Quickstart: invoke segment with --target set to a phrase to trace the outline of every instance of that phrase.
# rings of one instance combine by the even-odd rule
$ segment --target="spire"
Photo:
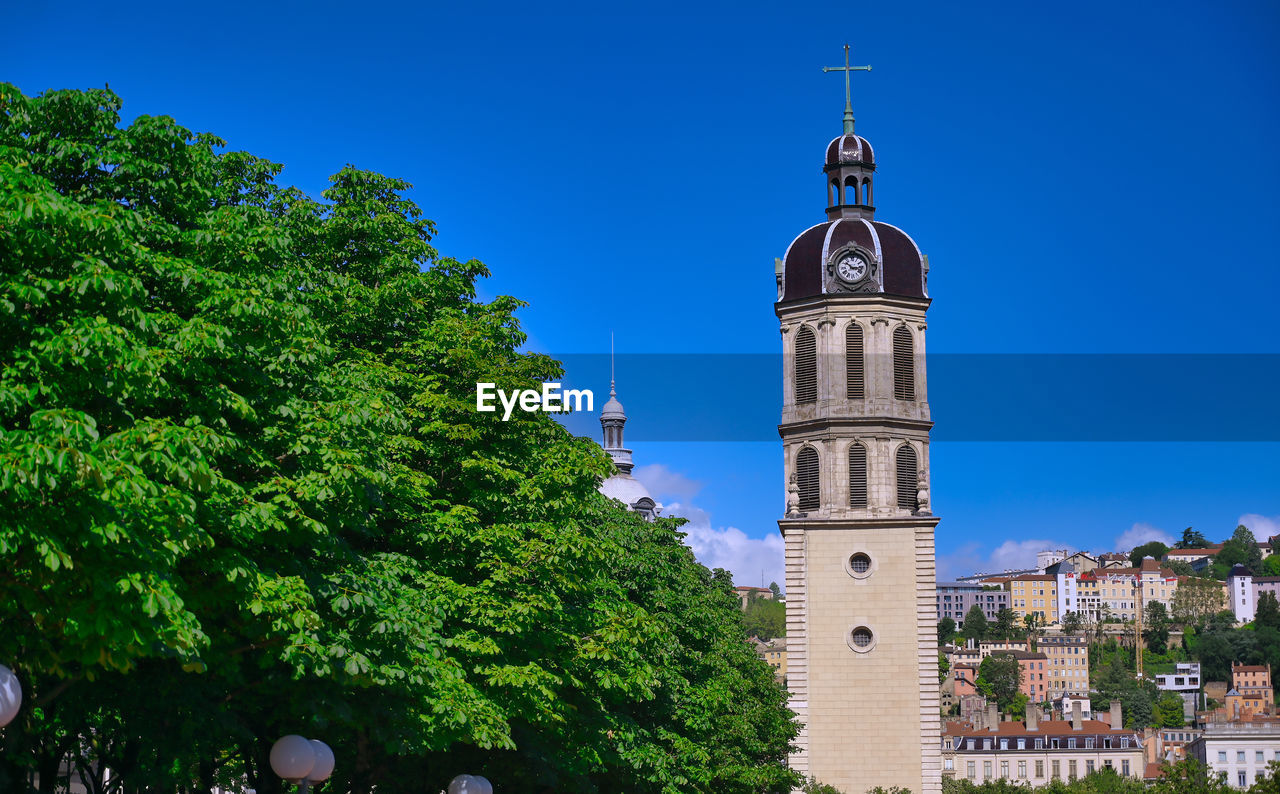
[[[609,454],[617,468],[625,474],[630,472],[633,466],[630,450],[624,447],[623,430],[627,419],[624,408],[617,398],[614,365],[613,340],[611,333],[611,376],[610,397],[603,407],[600,416],[603,434],[603,449]]]
[[[843,135],[854,135],[854,118],[852,110],[851,99],[850,72],[855,71],[871,71],[872,67],[868,65],[864,66],[849,66],[849,59],[850,47],[847,43],[844,45],[845,59],[844,67],[823,67],[824,73],[835,71],[844,71],[846,87],[846,103],[843,120]]]

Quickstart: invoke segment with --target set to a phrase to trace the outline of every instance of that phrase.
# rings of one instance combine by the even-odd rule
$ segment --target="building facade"
[[[979,605],[988,621],[994,621],[999,611],[1010,606],[1010,593],[997,586],[966,582],[939,582],[936,586],[936,620],[940,621],[945,617],[951,617],[958,627],[962,627],[963,621],[970,608],[975,605]]]
[[[1186,745],[1186,755],[1209,767],[1212,772],[1226,774],[1228,783],[1242,789],[1251,786],[1273,761],[1280,761],[1280,721],[1273,717],[1256,717],[1252,719],[1206,723],[1202,734]]]
[[[939,520],[930,510],[929,449],[930,419],[925,361],[928,262],[916,245],[902,230],[875,219],[874,182],[877,165],[872,144],[854,132],[851,107],[847,103],[843,133],[827,144],[823,171],[827,198],[826,221],[799,234],[776,265],[777,312],[783,347],[783,407],[780,425],[787,503],[779,527],[785,543],[789,704],[803,726],[790,761],[795,770],[846,791],[898,786],[922,794],[941,792],[941,770],[934,529]]]
[[[1048,691],[1051,697],[1057,697],[1068,694],[1087,696],[1090,690],[1088,644],[1086,638],[1066,635],[1054,635],[1040,638],[1036,648],[1047,657],[1048,683]]]
[[[1141,778],[1145,768],[1142,739],[1134,730],[1124,730],[1119,703],[1113,703],[1109,721],[1103,722],[1083,718],[1078,710],[1067,720],[1043,721],[1037,709],[1029,705],[1025,721],[1000,721],[994,710],[977,723],[948,722],[943,733],[943,775],[966,780],[977,785],[994,781],[1003,781],[1035,787],[1047,785],[1054,780],[1071,780],[1108,767],[1123,777]]]
[[[1017,614],[1021,623],[1030,614],[1036,615],[1042,625],[1057,624],[1059,620],[1057,597],[1058,587],[1056,576],[1033,574],[1014,577],[1009,580],[1007,587],[1009,594],[1009,608]]]

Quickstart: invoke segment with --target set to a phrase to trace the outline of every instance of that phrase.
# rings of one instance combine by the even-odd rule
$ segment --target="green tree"
[[[1274,592],[1263,591],[1259,596],[1254,619],[1254,626],[1260,628],[1280,629],[1280,606]]]
[[[938,624],[937,630],[938,636],[938,641],[940,645],[951,643],[956,634],[956,626],[954,620],[949,617],[944,617]]]
[[[751,650],[728,574],[698,566],[673,519],[648,523],[596,492],[613,467],[595,443],[574,437],[546,415],[517,413],[510,421],[474,410],[476,382],[531,389],[563,374],[556,361],[524,353],[515,298],[476,299],[484,265],[441,257],[431,245],[434,227],[404,195],[407,183],[352,168],[341,170],[319,202],[273,182],[280,168],[161,118],[141,117],[120,128],[120,99],[108,91],[52,92],[35,99],[0,85],[0,538],[8,570],[0,582],[0,641],[29,687],[27,704],[0,751],[0,789],[12,790],[34,770],[52,784],[60,763],[92,753],[129,790],[195,790],[241,779],[265,794],[282,790],[265,757],[275,737],[297,731],[323,735],[340,755],[331,788],[360,794],[442,788],[459,767],[479,770],[499,785],[525,790],[750,792],[788,789],[801,782],[784,765],[795,727],[770,668]]]
[[[771,599],[752,595],[748,600],[743,613],[743,621],[748,635],[757,637],[762,640],[769,640],[785,635],[786,612],[784,603]]]
[[[995,621],[990,630],[991,638],[1003,640],[1013,640],[1018,634],[1018,626],[1017,615],[1012,609],[1003,608],[998,611]]]
[[[939,684],[943,683],[946,679],[950,669],[950,664],[945,653],[938,653]]]
[[[1202,549],[1209,547],[1209,542],[1202,533],[1193,529],[1192,527],[1188,527],[1183,532],[1179,541],[1176,542],[1174,548],[1181,549]]]
[[[1184,711],[1184,705],[1181,697],[1174,693],[1168,692],[1162,695],[1155,705],[1153,718],[1157,726],[1167,728],[1181,727],[1185,724]]]
[[[1237,564],[1243,565],[1250,570],[1253,574],[1258,575],[1264,570],[1262,554],[1255,537],[1251,531],[1243,525],[1239,525],[1215,557],[1215,566],[1227,571]]]
[[[1169,547],[1165,544],[1159,541],[1150,541],[1134,548],[1130,553],[1130,560],[1135,567],[1139,566],[1144,558],[1149,556],[1157,560],[1161,559],[1168,551]]]
[[[976,684],[978,691],[996,702],[1001,709],[1007,711],[1011,709],[1019,692],[1022,681],[1022,669],[1017,659],[1009,653],[992,653],[980,663]]]
[[[1192,577],[1181,581],[1171,601],[1173,619],[1184,625],[1201,626],[1214,614],[1221,611],[1225,605],[1225,595],[1221,583],[1213,580],[1199,577]]]
[[[780,587],[776,581],[771,581],[769,585],[770,592],[775,600],[782,600],[782,595]]]
[[[1262,565],[1263,566],[1262,575],[1267,576],[1280,576],[1280,554],[1273,554],[1264,558]]]
[[[988,621],[980,605],[974,604],[967,612],[961,627],[961,636],[968,640],[979,642],[986,638],[988,633]]]
[[[1084,617],[1080,612],[1074,611],[1067,611],[1061,618],[1061,625],[1063,633],[1069,635],[1073,635],[1077,633],[1083,628],[1085,621]]]
[[[1164,604],[1159,601],[1150,601],[1144,608],[1144,620],[1143,637],[1148,649],[1154,654],[1164,654],[1167,650],[1167,646],[1170,630],[1170,622],[1167,610]]]
[[[1197,575],[1192,565],[1186,561],[1174,559],[1170,559],[1162,563],[1162,567],[1168,570],[1177,576],[1184,576],[1188,577]]]

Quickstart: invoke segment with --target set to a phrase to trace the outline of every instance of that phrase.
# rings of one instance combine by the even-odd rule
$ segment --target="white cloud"
[[[1117,537],[1115,541],[1115,550],[1122,552],[1128,552],[1140,545],[1153,541],[1158,541],[1172,548],[1176,540],[1171,534],[1149,524],[1138,522]]]
[[[709,514],[696,506],[674,503],[664,513],[686,517],[690,520],[681,530],[688,534],[685,540],[701,563],[709,568],[723,568],[733,573],[736,585],[767,586],[771,582],[777,582],[780,587],[785,587],[784,572],[784,544],[780,533],[771,533],[763,538],[752,538],[736,527],[712,528]]]
[[[1022,541],[1007,540],[987,554],[981,545],[975,542],[964,544],[951,553],[939,555],[937,559],[937,580],[942,581],[953,581],[956,577],[985,572],[1002,572],[1009,569],[1015,570],[1035,568],[1036,556],[1039,551],[1066,549],[1073,552],[1076,547],[1058,540],[1033,539]]]
[[[709,513],[692,502],[703,487],[703,482],[692,479],[661,464],[650,464],[633,469],[633,474],[664,507],[661,515],[685,517],[688,521],[680,530],[686,533],[685,543],[693,550],[698,561],[709,568],[722,568],[731,572],[737,585],[766,586],[773,581],[785,588],[783,541],[779,532],[771,532],[763,538],[753,538],[737,527],[714,527]]]
[[[1250,529],[1258,541],[1263,542],[1275,535],[1280,535],[1280,516],[1269,517],[1254,513],[1239,516],[1237,524],[1246,526]]]
[[[663,464],[648,464],[634,468],[632,475],[644,485],[658,501],[673,500],[688,502],[702,490],[703,483],[671,470]]]

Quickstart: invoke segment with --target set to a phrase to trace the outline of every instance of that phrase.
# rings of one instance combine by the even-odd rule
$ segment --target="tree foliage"
[[[1079,632],[1085,626],[1085,617],[1081,612],[1069,610],[1061,618],[1061,625],[1063,633],[1069,635],[1073,635]]]
[[[1173,619],[1184,625],[1201,626],[1213,615],[1223,610],[1225,606],[1225,594],[1222,584],[1215,580],[1198,577],[1190,577],[1181,581],[1171,601]]]
[[[282,787],[265,763],[270,744],[285,732],[323,736],[339,757],[328,791],[436,791],[463,769],[527,791],[784,792],[800,782],[783,765],[795,728],[770,668],[751,651],[728,575],[698,566],[673,520],[646,523],[595,491],[612,464],[593,442],[573,437],[544,414],[518,412],[510,419],[474,411],[474,383],[531,389],[562,374],[555,360],[517,351],[524,342],[514,298],[476,299],[485,265],[441,257],[431,244],[435,228],[404,195],[408,183],[349,167],[336,174],[319,202],[274,182],[280,167],[156,116],[119,127],[120,98],[108,91],[58,91],[31,99],[0,85],[0,543],[8,563],[0,582],[0,648],[28,688],[24,711],[4,735],[0,788],[16,790],[36,771],[46,782],[64,759],[87,757],[113,769],[113,786],[176,791],[246,782],[265,794]]]
[[[767,641],[785,635],[786,609],[784,602],[757,596],[748,597],[743,614],[743,620],[748,634]]]
[[[1135,567],[1140,566],[1143,559],[1149,556],[1157,560],[1161,559],[1168,551],[1169,547],[1162,542],[1153,540],[1138,546],[1131,550],[1130,555],[1130,560]]]
[[[1017,615],[1013,610],[1006,607],[1000,609],[997,613],[995,622],[991,626],[988,633],[991,639],[1006,640],[1012,640],[1018,637],[1020,633],[1018,624]]]
[[[1175,543],[1174,548],[1179,549],[1203,549],[1209,547],[1209,542],[1203,534],[1191,527],[1187,527],[1183,532],[1180,539]]]
[[[956,626],[954,620],[949,617],[945,617],[938,622],[937,631],[939,644],[950,644],[955,637],[956,633]]]
[[[1158,601],[1151,601],[1144,607],[1144,615],[1143,638],[1149,650],[1156,654],[1164,654],[1167,650],[1171,623],[1165,603]]]
[[[978,691],[985,696],[995,701],[1001,710],[1010,712],[1019,693],[1022,680],[1022,667],[1013,655],[1006,653],[992,653],[980,663],[976,684]]]
[[[1225,572],[1229,572],[1232,567],[1237,564],[1244,565],[1253,575],[1260,575],[1263,571],[1263,557],[1254,535],[1245,525],[1239,525],[1215,557],[1215,567]]]
[[[961,636],[967,640],[973,640],[978,643],[988,636],[988,621],[980,605],[975,604],[967,611],[961,627]]]

